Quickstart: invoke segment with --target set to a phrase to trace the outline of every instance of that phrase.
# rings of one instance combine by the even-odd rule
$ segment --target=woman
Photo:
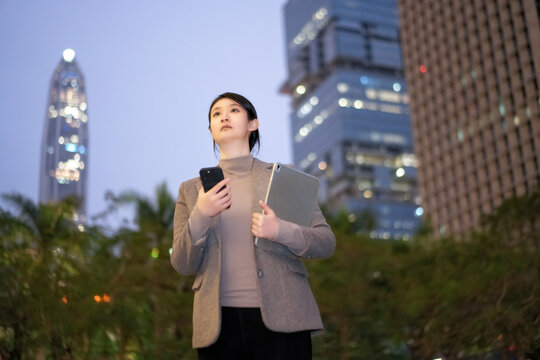
[[[223,93],[212,102],[209,111],[209,128],[215,145],[219,146],[220,158],[219,164],[226,178],[205,193],[198,177],[181,183],[176,204],[174,223],[174,236],[171,262],[175,270],[184,275],[197,274],[192,288],[194,292],[193,319],[193,347],[197,349],[199,359],[311,359],[311,332],[322,329],[320,314],[307,280],[307,272],[300,258],[322,258],[331,256],[335,247],[335,238],[317,205],[314,212],[311,227],[304,227],[279,219],[270,207],[263,202],[273,166],[253,157],[250,152],[259,142],[258,121],[255,109],[248,99],[236,93]],[[254,245],[253,236],[266,239],[264,248]]]

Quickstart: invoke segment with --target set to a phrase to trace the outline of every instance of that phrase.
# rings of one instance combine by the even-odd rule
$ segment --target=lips
[[[228,129],[232,129],[232,127],[228,125],[223,125],[220,130],[222,131]]]

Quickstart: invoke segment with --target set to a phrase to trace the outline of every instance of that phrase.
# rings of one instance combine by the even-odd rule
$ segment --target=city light
[[[155,248],[153,248],[151,252],[152,259],[153,258],[155,259],[159,257],[159,249]]]
[[[401,178],[399,177],[403,177],[405,174],[405,170],[402,168],[398,168],[395,173],[396,177]]]
[[[355,100],[353,106],[357,109],[362,109],[364,104],[363,105],[363,101],[359,100]]]
[[[73,49],[69,48],[63,51],[63,57],[64,61],[68,62],[72,62],[75,56],[75,52]]]
[[[421,73],[426,73],[427,71],[427,67],[424,65],[420,65],[419,69]]]
[[[306,90],[306,87],[303,85],[298,85],[295,90],[297,94],[301,95],[305,94]]]
[[[349,89],[349,85],[345,83],[338,83],[337,85],[337,89],[339,93],[346,93]]]
[[[111,302],[111,298],[108,294],[104,294],[101,296],[97,294],[96,296],[95,294],[93,298],[96,303],[102,303],[100,302],[109,303]]]

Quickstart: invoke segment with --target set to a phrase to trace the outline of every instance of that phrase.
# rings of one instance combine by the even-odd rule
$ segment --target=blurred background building
[[[463,233],[479,224],[482,214],[489,213],[506,198],[531,192],[540,182],[540,91],[540,35],[539,18],[540,0],[486,0],[462,1],[400,0],[399,8],[405,72],[411,101],[411,113],[416,153],[419,160],[419,185],[425,211],[434,229],[442,235],[449,233]]]
[[[71,49],[66,49],[60,62],[56,69],[51,81],[43,134],[43,140],[41,150],[41,158],[39,199],[40,203],[56,202],[70,195],[75,195],[81,199],[81,205],[75,220],[86,222],[86,210],[88,167],[88,141],[87,106],[83,76],[75,60],[75,52]]]
[[[400,46],[397,5],[395,0],[372,1],[368,0],[289,0],[284,9],[286,36],[288,75],[280,91],[291,95],[291,123],[294,163],[300,169],[320,178],[320,199],[332,212],[344,208],[351,213],[350,221],[354,220],[354,214],[367,209],[374,214],[377,222],[376,229],[370,233],[372,237],[406,239],[414,233],[421,221],[422,210],[417,190],[417,173],[409,117],[409,99],[403,76]]]

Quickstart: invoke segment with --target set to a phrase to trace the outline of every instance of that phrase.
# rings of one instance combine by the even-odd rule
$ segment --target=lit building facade
[[[41,151],[40,186],[39,197],[40,203],[56,202],[69,195],[75,195],[81,199],[81,205],[76,215],[76,220],[84,222],[86,218],[87,185],[88,173],[88,124],[86,96],[83,76],[76,63],[74,50],[66,49],[63,53],[63,57],[56,69],[51,81],[45,121]]]
[[[455,1],[405,0],[399,2],[404,65],[411,101],[411,114],[416,151],[419,161],[419,186],[425,212],[437,234],[465,234],[479,225],[482,214],[491,213],[504,199],[529,193],[540,184],[540,35],[539,16],[540,0],[491,0]]]
[[[319,177],[321,183],[319,198],[332,212],[344,208],[351,212],[350,221],[356,220],[354,214],[367,209],[375,215],[377,226],[370,236],[378,238],[409,239],[421,223],[422,210],[417,190],[416,167],[410,124],[407,88],[403,78],[396,2],[392,0],[377,1],[365,0],[289,0],[284,9],[287,51],[288,76],[280,91],[291,95],[292,111],[290,118],[295,165],[301,170]]]

